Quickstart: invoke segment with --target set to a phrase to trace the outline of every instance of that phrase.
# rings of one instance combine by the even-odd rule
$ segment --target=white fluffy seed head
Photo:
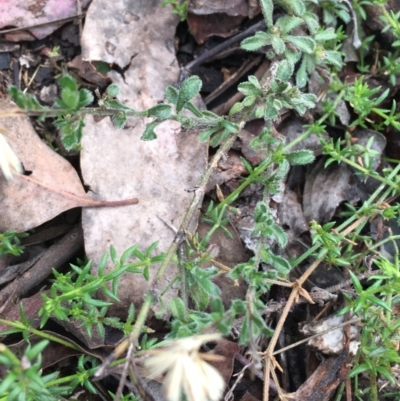
[[[181,401],[184,393],[188,401],[219,401],[225,388],[225,383],[219,372],[212,366],[206,362],[199,351],[199,349],[203,343],[217,340],[222,337],[218,334],[208,334],[175,340],[162,349],[150,351],[150,357],[145,361],[145,365],[150,371],[150,377],[154,378],[165,373],[164,384],[164,391],[166,398],[170,401]]]
[[[23,169],[22,165],[17,156],[12,149],[8,143],[5,137],[0,133],[0,168],[4,175],[7,180],[11,180],[13,178],[13,174],[18,173],[22,173]]]

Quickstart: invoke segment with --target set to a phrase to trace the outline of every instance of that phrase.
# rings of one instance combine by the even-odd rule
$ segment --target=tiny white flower
[[[14,173],[22,173],[23,171],[22,165],[18,158],[8,143],[5,137],[0,133],[0,168],[4,175],[7,180],[11,180]]]
[[[145,365],[151,372],[150,376],[152,379],[165,373],[164,386],[164,391],[166,398],[170,401],[181,401],[184,393],[188,401],[218,401],[221,397],[225,388],[225,383],[219,372],[204,360],[207,358],[206,354],[199,353],[199,349],[203,343],[217,340],[221,338],[221,334],[206,334],[176,340],[172,341],[162,349],[149,351],[150,357],[145,361]]]

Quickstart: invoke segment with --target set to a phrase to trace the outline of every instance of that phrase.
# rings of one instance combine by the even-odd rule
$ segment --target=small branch
[[[19,174],[18,176],[22,179],[35,184],[52,192],[60,195],[66,198],[70,199],[79,203],[81,207],[110,207],[123,206],[135,204],[139,203],[139,198],[132,198],[123,200],[113,201],[105,201],[92,199],[88,197],[82,197],[57,188],[55,188],[31,177],[25,175]]]

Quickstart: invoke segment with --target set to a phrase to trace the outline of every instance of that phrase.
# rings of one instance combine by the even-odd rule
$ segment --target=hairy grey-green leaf
[[[307,53],[311,54],[313,51],[315,47],[315,41],[312,39],[308,37],[302,36],[296,36],[288,35],[284,38],[293,44],[299,49],[304,52]]]
[[[274,8],[272,0],[262,0],[260,1],[264,17],[268,28],[271,28],[273,25],[273,12]]]
[[[335,31],[333,27],[331,27],[327,29],[319,32],[314,36],[314,39],[317,41],[326,41],[335,39],[337,36]]]
[[[64,88],[61,93],[61,98],[64,103],[66,107],[72,110],[76,110],[78,106],[79,100],[79,93],[68,88]]]
[[[157,138],[157,136],[154,131],[154,129],[161,123],[155,121],[147,124],[146,125],[146,126],[143,134],[141,138],[141,140],[146,141],[153,140]]]
[[[286,59],[287,60],[282,60],[279,64],[278,69],[277,67],[276,79],[278,79],[284,82],[288,81],[292,75],[294,70],[294,66],[290,61]]]
[[[60,79],[60,85],[62,89],[68,89],[73,92],[76,92],[78,89],[78,85],[76,81],[69,75],[63,75]]]
[[[278,19],[274,27],[278,27],[283,34],[287,34],[292,30],[298,27],[302,24],[303,24],[303,20],[301,18],[290,16],[285,16]]]
[[[285,44],[285,43],[279,36],[273,35],[272,37],[271,44],[274,50],[278,55],[283,53],[284,52],[286,47]]]
[[[183,299],[181,299],[177,297],[170,300],[169,305],[171,313],[173,317],[179,320],[184,321],[186,320],[186,308],[182,300]]]
[[[307,149],[304,149],[300,150],[294,151],[285,155],[290,164],[295,165],[303,165],[312,163],[315,159],[313,152]]]
[[[112,84],[108,86],[106,90],[107,95],[111,97],[116,97],[119,93],[120,89],[117,84]]]
[[[198,76],[191,76],[184,81],[180,89],[176,105],[177,111],[180,112],[183,108],[187,102],[194,98],[200,91],[202,86],[202,82]]]
[[[94,97],[92,93],[89,90],[85,89],[80,89],[79,92],[79,99],[78,108],[85,107],[92,103],[94,99]]]
[[[160,104],[158,105],[153,107],[147,110],[149,118],[150,117],[155,117],[161,119],[168,119],[172,114],[172,109],[170,105],[164,104]]]
[[[260,49],[260,48],[271,44],[271,36],[269,33],[258,31],[254,36],[244,39],[241,43],[241,47],[246,50],[249,51],[254,51]]]
[[[166,97],[171,103],[176,104],[178,99],[179,92],[175,87],[168,85],[165,89],[165,95]]]

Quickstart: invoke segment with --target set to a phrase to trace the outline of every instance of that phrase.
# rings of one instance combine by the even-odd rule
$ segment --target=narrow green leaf
[[[112,305],[112,302],[103,301],[98,299],[96,299],[89,297],[85,297],[84,300],[84,302],[90,305],[98,307],[104,307]]]
[[[33,360],[34,359],[48,346],[49,342],[48,340],[43,340],[41,341],[32,347],[30,346],[28,346],[28,348],[25,354],[29,360]]]
[[[370,295],[366,297],[370,302],[380,306],[384,309],[390,312],[392,312],[392,309],[382,300],[372,295]]]
[[[355,289],[359,294],[363,292],[363,289],[361,284],[358,278],[355,274],[350,271],[349,270],[349,274],[355,288]]]
[[[110,256],[112,261],[115,267],[116,266],[118,265],[117,253],[115,248],[112,244],[110,247]]]
[[[121,261],[121,263],[125,263],[125,262],[134,252],[138,247],[137,245],[134,245],[130,247],[125,251],[124,251],[120,259]]]
[[[243,321],[242,326],[240,330],[240,334],[239,341],[240,344],[248,344],[250,340],[249,317],[247,312],[246,315]],[[254,333],[251,333],[251,335],[254,335]]]
[[[350,379],[351,378],[357,375],[369,370],[369,368],[367,364],[365,363],[361,364],[360,364],[353,369],[352,370],[349,374]]]

